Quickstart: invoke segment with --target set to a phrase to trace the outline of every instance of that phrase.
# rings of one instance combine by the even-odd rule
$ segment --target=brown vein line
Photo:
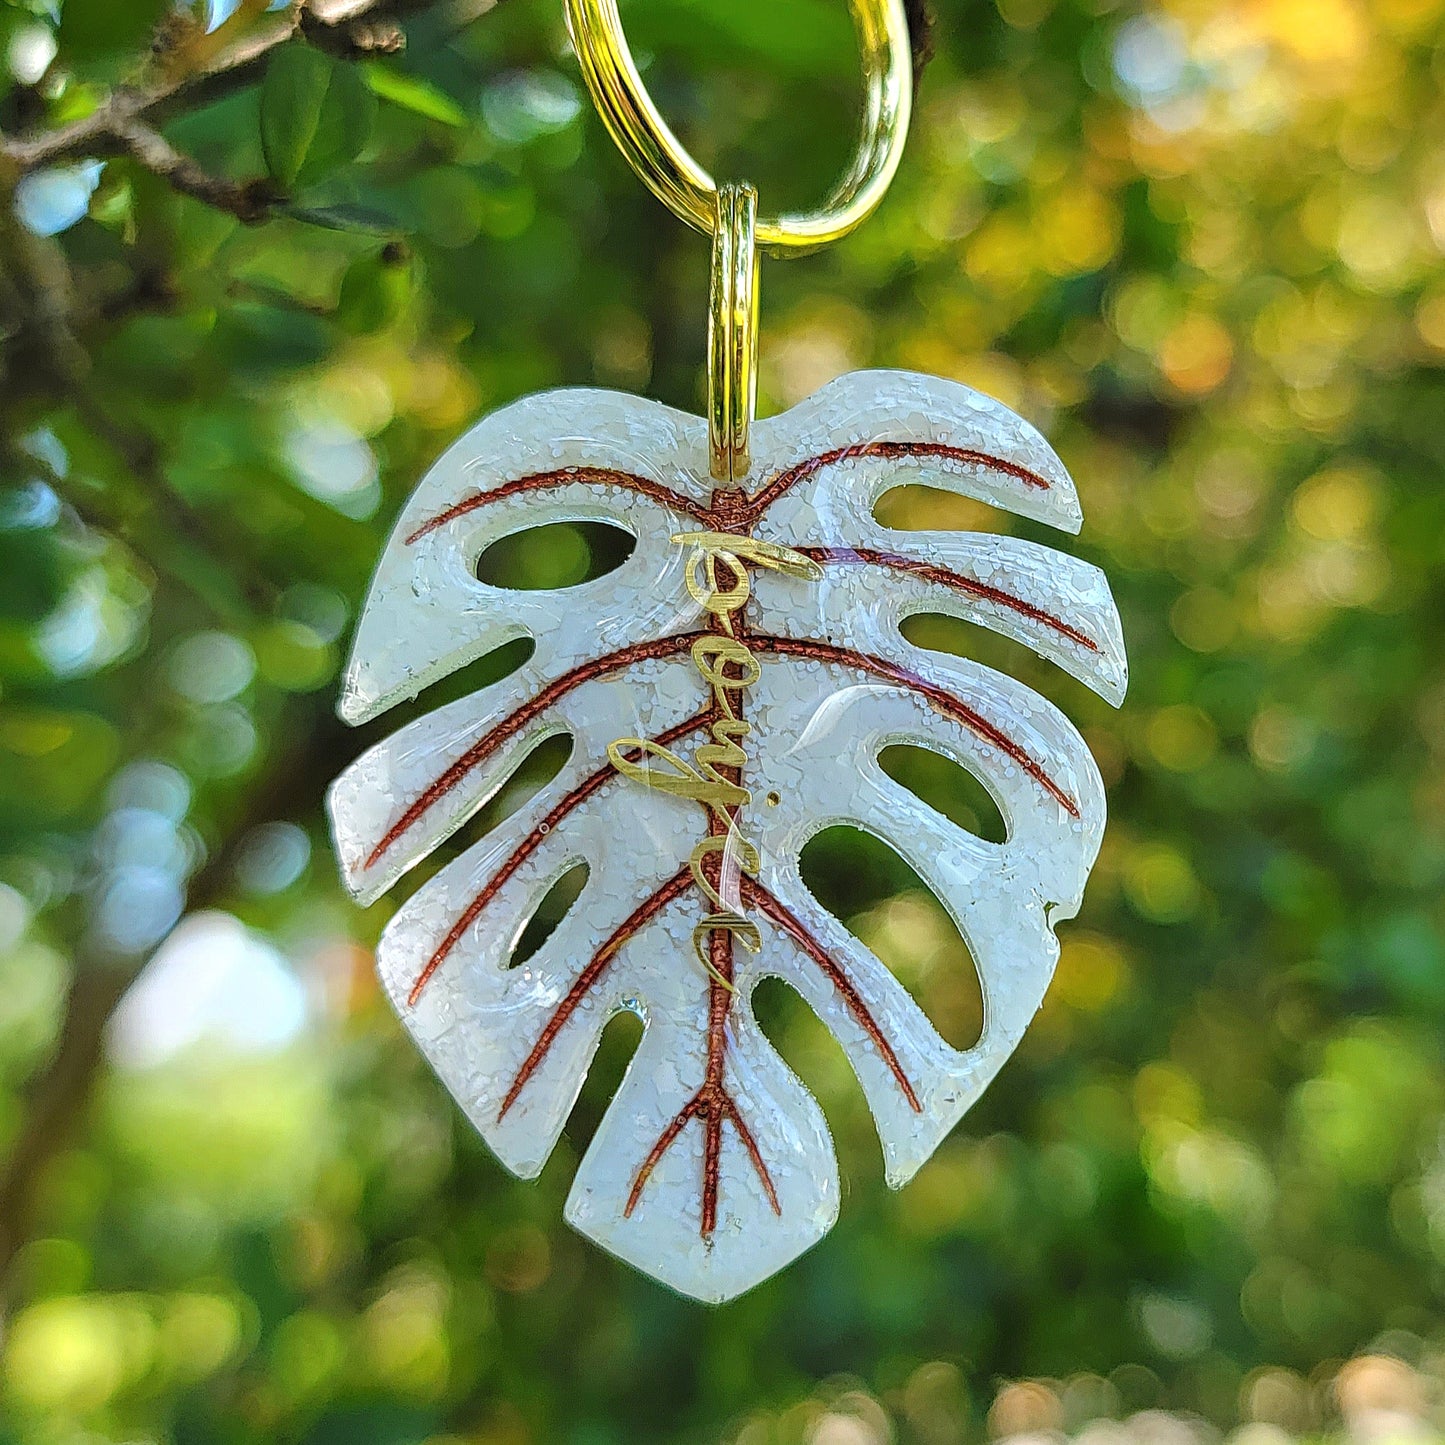
[[[851,980],[802,922],[763,885],[745,876],[742,889],[758,907],[779,925],[823,972],[837,990],[851,1014],[864,1030],[897,1081],[909,1104],[915,1112],[922,1112],[921,1104],[889,1041]]]
[[[644,660],[664,658],[688,649],[702,633],[685,633],[638,643],[592,660],[562,675],[478,740],[429,785],[394,822],[366,858],[364,866],[370,868],[424,814],[502,744],[576,687]]]
[[[832,565],[860,564],[878,566],[920,577],[926,581],[973,595],[1006,608],[1050,628],[1095,653],[1100,651],[1099,645],[1087,634],[1056,616],[1016,595],[945,568],[903,555],[864,548],[803,547],[798,550],[816,562]]]
[[[709,520],[708,509],[663,484],[634,474],[600,467],[576,466],[535,473],[503,484],[488,491],[476,493],[465,498],[425,521],[405,539],[406,546],[413,544],[429,533],[478,508],[532,491],[552,489],[572,484],[622,487],[704,522]]]
[[[408,1007],[414,1007],[427,983],[474,921],[490,904],[498,892],[542,842],[572,811],[617,774],[610,762],[592,774],[564,796],[538,823],[489,881],[473,898],[421,971],[408,996]],[[653,743],[665,747],[706,725],[714,715],[712,709],[707,709],[658,734]],[[635,762],[641,755],[640,749],[631,749],[627,755]]]
[[[727,1023],[734,995],[730,986],[734,972],[734,939],[731,930],[714,928],[708,938],[709,961],[714,975],[709,980],[706,1063],[703,1082],[698,1093],[704,1125],[700,1227],[703,1238],[710,1238],[716,1227],[720,1177],[723,1103],[726,1099],[725,1073],[728,1042]],[[720,888],[722,869],[721,855],[711,854],[703,861],[703,874],[714,889]],[[746,633],[745,606],[737,615],[730,628],[725,618],[715,616],[710,624],[714,631],[733,631],[740,637]],[[732,810],[727,824],[710,809],[707,824],[708,836],[718,836],[736,820],[737,810]],[[730,706],[740,719],[744,714],[744,689],[724,689]],[[720,775],[736,785],[742,783],[742,768],[731,766],[719,768]]]
[[[749,643],[755,650],[847,665],[921,694],[943,714],[961,723],[1011,758],[1075,818],[1080,816],[1077,804],[1019,744],[952,694],[905,668],[881,658],[819,641],[771,636],[749,637]]]
[[[716,1230],[720,1183],[722,1133],[723,1123],[731,1121],[756,1171],[775,1214],[782,1214],[777,1194],[761,1152],[725,1082],[728,1035],[727,1024],[734,997],[730,986],[734,973],[734,939],[731,930],[714,927],[708,939],[709,960],[714,974],[709,983],[706,1062],[703,1081],[698,1091],[671,1120],[637,1170],[623,1213],[630,1218],[655,1167],[691,1119],[702,1118],[704,1128],[699,1232],[708,1240]],[[718,887],[722,860],[714,853],[703,864],[705,875],[714,888]],[[730,706],[739,718],[743,711],[743,689],[728,689]],[[726,829],[723,820],[709,812],[708,835],[714,837]],[[746,637],[745,609],[734,618],[733,636]],[[720,770],[731,782],[741,783],[742,769],[729,766]],[[718,511],[723,494],[714,492],[714,510]],[[720,622],[713,622],[714,630],[725,630]]]
[[[720,1175],[721,1125],[725,1122],[731,1122],[753,1165],[774,1213],[781,1216],[781,1206],[774,1184],[759,1147],[734,1099],[723,1087],[708,1081],[670,1121],[637,1171],[623,1211],[625,1218],[632,1215],[653,1172],[668,1149],[692,1119],[703,1118],[705,1128],[703,1168],[704,1180],[701,1213],[701,1233],[708,1237],[715,1231]]]
[[[707,1089],[708,1096],[701,1109],[704,1122],[703,1172],[703,1187],[700,1216],[700,1234],[709,1240],[716,1230],[720,1177],[723,1115],[719,1089]]]
[[[702,1236],[710,1238],[716,1227],[721,1158],[721,1135],[725,1103],[728,1099],[724,1082],[728,1044],[727,1022],[734,996],[730,986],[734,975],[734,937],[729,929],[712,929],[708,941],[709,960],[717,977],[709,978],[709,1012],[707,1028],[707,1057],[704,1078],[698,1097],[703,1100],[704,1138],[700,1223]],[[704,862],[704,874],[715,889],[720,886],[722,857],[713,853]],[[724,825],[715,814],[708,815],[708,836],[720,835]],[[737,784],[741,781],[742,768],[722,768],[721,774]]]
[[[727,1118],[731,1121],[755,1168],[775,1215],[781,1216],[781,1207],[776,1191],[760,1149],[745,1122],[735,1101],[729,1094],[726,1098]]]
[[[553,1012],[537,1041],[521,1066],[499,1109],[498,1120],[504,1118],[527,1082],[542,1062],[556,1038],[582,1000],[605,971],[622,947],[669,904],[694,885],[690,868],[684,866],[631,913],[597,951]]]
[[[625,1218],[631,1217],[647,1182],[658,1163],[689,1121],[703,1109],[702,1096],[698,1094],[694,1096],[670,1122],[659,1137],[652,1149],[639,1167],[623,1211]]]
[[[1029,487],[1047,491],[1052,487],[1047,479],[1021,465],[982,451],[932,442],[874,441],[845,446],[802,461],[782,472],[749,500],[748,517],[752,520],[759,518],[785,493],[827,466],[861,457],[879,457],[887,459],[914,457],[929,457],[976,464],[1002,472]]]

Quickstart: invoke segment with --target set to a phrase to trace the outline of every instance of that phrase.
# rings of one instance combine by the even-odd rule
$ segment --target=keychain
[[[886,489],[916,483],[952,492],[1073,533],[1082,525],[1074,483],[1041,435],[1001,404],[958,383],[894,370],[845,374],[781,416],[755,420],[759,250],[797,255],[848,235],[879,205],[899,162],[911,110],[911,57],[902,0],[853,0],[868,91],[859,153],[837,192],[817,213],[762,220],[750,185],[716,185],[683,149],[653,106],[626,48],[614,0],[567,0],[571,33],[587,85],[612,135],[643,182],[682,219],[712,237],[707,419],[614,391],[569,388],[527,397],[482,420],[442,456],[410,498],[382,557],[358,626],[339,712],[362,724],[502,645],[528,638],[533,653],[509,676],[405,726],[350,765],[328,796],[346,886],[368,903],[463,826],[547,737],[570,736],[571,755],[552,781],[427,882],[392,918],[377,948],[380,977],[406,1028],[491,1149],[518,1176],[537,1176],[558,1140],[609,1018],[626,1009],[643,1018],[643,1038],[574,1179],[565,1217],[587,1237],[681,1293],[713,1303],[733,1298],[780,1269],[826,1234],[838,1214],[838,1164],[820,1107],[759,1030],[749,1000],[760,979],[778,976],[803,996],[845,1049],[877,1123],[890,1186],[908,1181],[997,1074],[1041,1003],[1059,957],[1054,925],[1075,915],[1105,827],[1102,779],[1077,730],[1037,692],[978,662],[910,645],[899,625],[914,613],[949,614],[1023,643],[1117,705],[1127,678],[1118,613],[1100,570],[1052,549],[1000,534],[890,531],[872,513]],[[797,861],[810,837],[840,823],[874,834],[905,857],[948,911],[976,961],[985,1004],[981,1039],[965,1051],[946,1044],[900,983],[806,888]],[[587,520],[626,529],[637,545],[614,572],[570,588],[520,592],[481,583],[476,560],[496,541],[543,524]],[[881,771],[878,753],[899,742],[928,749],[968,769],[997,801],[1008,837],[994,844],[953,825]],[[518,938],[550,888],[581,865],[587,878],[575,903],[535,955],[509,967]]]

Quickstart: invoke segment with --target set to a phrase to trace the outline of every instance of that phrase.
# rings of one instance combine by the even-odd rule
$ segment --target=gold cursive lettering
[[[688,863],[696,884],[717,909],[698,924],[692,937],[697,958],[712,979],[732,991],[734,985],[716,969],[707,955],[708,940],[714,931],[728,931],[753,953],[762,947],[758,925],[740,911],[736,874],[757,875],[761,862],[756,846],[741,833],[736,814],[752,797],[740,780],[747,758],[743,745],[752,725],[740,716],[732,699],[757,682],[762,672],[757,658],[734,633],[734,617],[745,605],[752,591],[747,563],[813,581],[822,575],[818,563],[786,546],[735,534],[706,531],[674,534],[671,541],[689,548],[685,576],[689,594],[711,615],[720,630],[696,640],[691,650],[692,661],[712,693],[715,717],[710,726],[711,741],[696,748],[694,763],[647,739],[619,738],[607,746],[609,761],[621,775],[662,792],[702,803],[724,831],[704,837],[693,850]],[[705,860],[720,854],[717,885],[708,878]]]

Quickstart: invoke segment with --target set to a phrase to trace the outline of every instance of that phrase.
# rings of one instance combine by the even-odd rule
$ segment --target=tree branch
[[[914,85],[916,90],[924,70],[933,58],[934,52],[933,31],[936,17],[928,0],[904,0],[910,34],[913,59]]]
[[[235,567],[235,549],[228,538],[217,535],[208,516],[196,510],[165,474],[159,443],[145,432],[120,424],[96,398],[89,383],[90,357],[73,333],[69,315],[74,289],[65,256],[52,242],[28,232],[0,197],[0,298],[18,330],[32,332],[37,363],[50,375],[58,395],[68,400],[92,434],[116,455],[129,475],[143,487],[149,509],[157,508],[164,497],[165,525],[183,535],[214,562],[226,559]],[[239,585],[248,606],[262,614],[272,608],[278,591],[270,581],[241,567]]]
[[[291,10],[257,27],[213,55],[202,57],[196,70],[168,68],[148,87],[120,87],[92,114],[30,139],[0,137],[0,169],[9,172],[12,181],[43,167],[85,158],[101,159],[134,149],[125,136],[136,121],[152,127],[182,108],[197,108],[256,81],[270,52],[297,35],[339,57],[393,53],[404,47],[405,35],[396,22],[401,15],[434,6],[438,0],[298,0]],[[933,12],[928,0],[905,0],[913,52],[915,85],[933,54]],[[493,9],[500,0],[449,0],[460,19],[472,20]]]
[[[436,0],[303,0],[288,11],[261,22],[213,55],[198,57],[198,69],[164,65],[149,85],[117,88],[92,114],[31,138],[0,138],[0,164],[14,180],[43,167],[77,159],[110,157],[130,150],[124,134],[138,121],[152,127],[179,108],[204,105],[256,81],[270,53],[297,35],[340,57],[391,52],[400,49],[405,39],[394,21],[397,16],[427,7]]]
[[[166,182],[175,190],[232,214],[246,224],[255,224],[267,219],[280,196],[265,178],[242,183],[211,175],[191,158],[176,150],[166,138],[144,121],[131,117],[114,121],[114,135],[118,144],[144,168]]]
[[[23,1121],[0,1176],[0,1280],[5,1276],[29,1234],[36,1184],[45,1166],[69,1143],[71,1127],[89,1096],[103,1055],[103,1040],[107,1021],[133,979],[131,974],[119,968],[89,968],[78,971],[68,994],[57,1050],[30,1090],[23,1103]]]
[[[149,955],[123,960],[78,959],[53,1055],[32,1082],[23,1101],[22,1124],[0,1172],[0,1277],[7,1297],[15,1282],[6,1278],[19,1251],[31,1234],[36,1193],[45,1169],[71,1142],[77,1122],[88,1106],[104,1061],[106,1027],[115,1009]],[[283,754],[269,776],[249,791],[243,810],[228,829],[226,839],[188,884],[187,905],[189,912],[223,902],[233,884],[236,849],[254,827],[281,817],[303,816],[319,806],[322,781],[330,777],[344,743],[343,729],[326,711],[277,731],[280,737],[301,736],[306,743]]]

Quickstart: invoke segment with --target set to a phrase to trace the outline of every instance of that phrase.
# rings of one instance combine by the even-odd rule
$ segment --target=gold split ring
[[[830,197],[817,210],[756,221],[756,245],[775,254],[796,254],[821,247],[850,233],[876,209],[895,174],[906,138],[912,102],[912,64],[909,33],[903,0],[850,0],[859,39],[866,88],[859,148],[854,161]],[[567,21],[584,79],[605,125],[627,160],[650,190],[682,220],[708,235],[714,233],[719,214],[717,184],[680,143],[650,98],[626,44],[615,0],[566,0]]]

